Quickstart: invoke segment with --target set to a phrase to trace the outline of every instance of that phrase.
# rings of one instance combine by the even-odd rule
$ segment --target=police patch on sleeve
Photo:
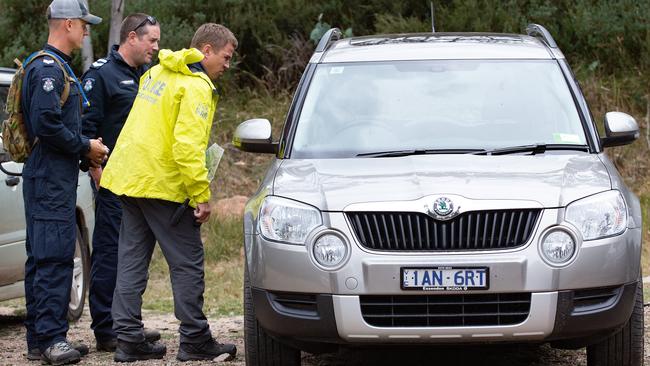
[[[53,78],[44,78],[42,79],[43,85],[43,89],[44,91],[49,93],[50,92],[54,89],[54,83],[55,79]]]
[[[83,88],[86,93],[90,92],[93,88],[95,81],[95,79],[91,78],[87,78],[84,82]]]

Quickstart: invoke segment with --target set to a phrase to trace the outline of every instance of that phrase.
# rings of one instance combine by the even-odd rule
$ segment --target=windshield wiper
[[[475,149],[410,149],[406,150],[402,150],[386,151],[376,152],[360,153],[355,156],[360,157],[368,157],[372,158],[381,157],[397,157],[415,155],[440,154],[465,154],[475,152],[480,152],[483,150]]]
[[[590,148],[586,145],[562,144],[543,144],[535,144],[515,146],[500,148],[490,149],[473,152],[470,154],[479,155],[503,155],[516,153],[529,152],[533,155],[538,154],[542,154],[548,150],[572,150],[588,152]]]

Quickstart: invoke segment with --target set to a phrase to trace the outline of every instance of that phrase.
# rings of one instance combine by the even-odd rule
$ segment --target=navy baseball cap
[[[99,24],[103,18],[90,14],[87,6],[84,0],[53,0],[49,6],[47,12],[48,19],[81,19],[92,25]]]

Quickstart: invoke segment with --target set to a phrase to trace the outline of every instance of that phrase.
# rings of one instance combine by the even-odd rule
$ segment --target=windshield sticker
[[[330,70],[330,74],[342,74],[344,70],[344,67],[340,66],[336,67],[332,67]]]
[[[579,137],[580,136],[576,134],[558,133],[554,133],[553,136],[555,142],[558,143],[563,143],[580,144],[581,142]]]

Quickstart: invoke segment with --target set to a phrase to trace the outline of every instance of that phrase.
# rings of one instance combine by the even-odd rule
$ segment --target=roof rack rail
[[[526,31],[527,35],[534,37],[538,37],[542,39],[542,41],[546,43],[548,47],[553,48],[558,48],[558,46],[554,39],[548,30],[543,26],[535,23],[531,23],[526,27]]]
[[[331,28],[322,36],[316,48],[315,52],[322,52],[326,50],[332,43],[342,38],[342,33],[339,28]]]

